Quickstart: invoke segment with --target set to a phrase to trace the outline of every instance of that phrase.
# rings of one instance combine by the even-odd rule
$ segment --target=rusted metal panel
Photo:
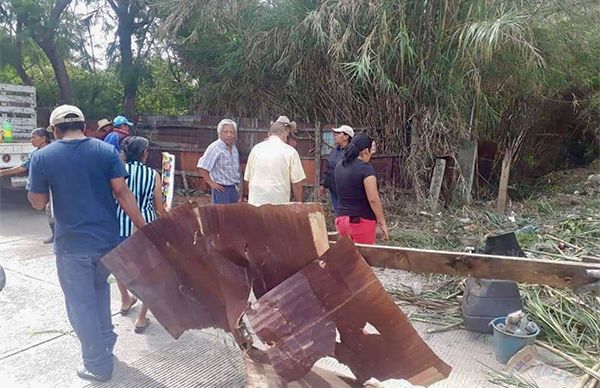
[[[322,207],[318,204],[295,204],[287,206],[277,206],[269,205],[258,207],[242,204],[219,206],[198,206],[187,204],[175,209],[162,218],[148,225],[111,251],[103,260],[106,266],[137,295],[148,304],[156,317],[172,336],[179,337],[185,330],[217,327],[235,333],[237,323],[245,308],[251,283],[256,295],[260,296],[286,279],[318,256],[311,230],[311,214],[322,214]]]
[[[159,153],[165,151],[175,154],[178,152],[195,153],[195,159],[199,158],[208,145],[217,138],[216,129],[219,118],[210,116],[141,116],[135,132],[150,139],[151,151]],[[238,132],[237,146],[240,153],[240,163],[245,163],[253,146],[267,137],[269,122],[248,118],[234,118],[239,125]],[[411,188],[411,180],[401,168],[401,162],[398,156],[377,154],[371,160],[379,180],[398,185],[402,188],[407,189]],[[315,184],[313,176],[315,168],[314,153],[315,148],[314,133],[314,124],[308,123],[298,123],[294,145],[300,156],[307,160],[304,165],[308,179],[307,184]],[[331,141],[331,131],[323,131],[324,142]],[[195,165],[192,169],[177,167],[183,171],[195,171]],[[327,147],[324,151],[324,155],[332,150]],[[325,125],[326,129],[333,126]]]
[[[420,337],[407,318],[392,300],[349,238],[343,238],[318,260],[309,264],[262,297],[246,312],[251,325],[260,339],[268,346],[266,353],[275,370],[280,376],[289,381],[295,380],[305,375],[316,361],[322,357],[334,355],[341,362],[349,366],[361,383],[372,377],[382,380],[393,378],[407,380],[414,384],[427,385],[446,378],[452,369],[435,355]],[[375,332],[366,332],[368,324],[375,328]],[[336,343],[336,328],[341,339]]]
[[[112,273],[149,306],[157,320],[176,338],[186,330],[214,327],[230,331],[256,370],[274,370],[277,374],[274,385],[294,380],[333,383],[325,386],[345,386],[347,382],[320,372],[312,366],[322,356],[333,356],[350,367],[361,382],[373,376],[381,380],[389,378],[405,378],[418,384],[428,384],[447,376],[450,370],[423,342],[402,313],[385,292],[368,265],[349,240],[342,240],[330,251],[321,204],[266,205],[259,207],[242,204],[203,206],[187,204],[174,209],[166,216],[144,227],[104,257],[103,262]],[[248,316],[253,329],[269,347],[265,354],[251,346],[251,338],[242,322],[244,313]],[[258,300],[253,309],[247,309],[251,287]],[[380,334],[363,332],[367,321],[376,328]],[[336,342],[337,331],[340,335],[340,342]]]
[[[244,356],[246,379],[245,388],[304,388],[308,387],[329,388],[336,388],[361,387],[364,386],[355,380],[315,366],[306,375],[295,381],[289,382],[281,378],[270,363],[266,354],[258,349],[254,349]]]
[[[215,327],[231,332],[237,337],[236,331],[237,323],[245,308],[250,288],[245,269],[230,256],[226,257],[214,249],[210,238],[205,238],[197,209],[188,204],[175,209],[166,217],[146,226],[142,231],[137,232],[103,258],[103,263],[131,290],[148,304],[157,319],[173,337],[178,338],[185,330]]]

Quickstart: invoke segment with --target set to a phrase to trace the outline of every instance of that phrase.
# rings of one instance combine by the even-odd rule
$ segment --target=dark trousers
[[[214,189],[211,190],[212,198],[212,204],[220,204],[237,203],[239,198],[237,190],[235,185],[227,186],[223,185],[224,191],[220,192]]]
[[[112,375],[113,369],[113,357],[112,352],[117,336],[114,332],[111,318],[110,299],[110,289],[107,279],[110,272],[99,262],[103,254],[62,254],[57,256],[57,271],[60,284],[64,294],[68,318],[80,341],[84,366],[91,372],[101,375]]]

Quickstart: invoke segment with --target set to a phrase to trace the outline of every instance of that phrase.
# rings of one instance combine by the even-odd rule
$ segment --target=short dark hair
[[[46,128],[37,128],[31,132],[31,135],[34,136],[42,137],[46,143],[46,144],[50,144],[51,140],[51,133],[46,130]]]
[[[357,159],[361,151],[365,149],[370,149],[372,145],[372,139],[367,135],[363,133],[358,133],[351,140],[349,145],[345,148],[343,160],[342,161],[342,165],[345,166]]]
[[[121,144],[121,148],[125,156],[126,162],[131,163],[136,161],[141,162],[142,157],[144,153],[149,147],[149,142],[146,138],[139,136],[130,136],[125,138]]]

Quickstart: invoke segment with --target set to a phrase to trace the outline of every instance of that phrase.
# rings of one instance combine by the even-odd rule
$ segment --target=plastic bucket
[[[505,364],[509,361],[511,357],[524,347],[533,344],[539,332],[539,327],[536,333],[529,335],[519,335],[503,332],[498,329],[497,325],[505,322],[506,317],[499,317],[489,322],[493,327],[493,337],[495,356],[498,362]]]

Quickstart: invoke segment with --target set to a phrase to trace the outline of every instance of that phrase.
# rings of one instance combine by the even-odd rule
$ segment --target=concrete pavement
[[[149,315],[152,323],[143,335],[133,333],[135,316],[142,304],[138,303],[126,318],[114,313],[112,322],[119,337],[115,349],[115,371],[111,382],[103,384],[92,384],[77,377],[75,370],[81,363],[79,343],[66,317],[63,295],[58,282],[51,245],[41,244],[49,233],[45,213],[30,208],[23,192],[0,192],[0,263],[6,271],[7,283],[0,295],[0,387],[78,387],[93,386],[126,387],[243,387],[243,370],[240,353],[228,335],[218,330],[192,331],[175,340]],[[112,310],[118,313],[120,306],[118,288],[111,277]]]
[[[135,315],[139,310],[140,304],[133,308],[129,316],[112,315],[115,330],[119,337],[115,348],[116,366],[112,381],[105,384],[90,384],[76,376],[75,371],[81,362],[79,344],[67,320],[62,292],[58,284],[52,247],[41,243],[49,233],[45,213],[33,210],[27,202],[24,192],[0,192],[0,263],[6,270],[7,282],[4,290],[0,292],[0,387],[76,387],[93,386],[126,387],[243,387],[243,367],[240,353],[228,334],[217,330],[190,331],[176,341],[150,316],[153,322],[143,335],[133,333]],[[415,327],[436,353],[454,368],[449,378],[433,387],[481,387],[492,386],[487,380],[488,368],[499,370],[502,366],[494,360],[491,337],[460,330],[434,334],[426,334],[431,325],[416,323]],[[569,387],[574,385],[575,376],[542,363],[526,373],[541,387]],[[414,284],[426,281],[426,277],[401,271],[375,269],[376,274],[384,284]],[[120,307],[118,290],[112,278],[112,311],[117,312]],[[322,361],[321,365],[342,371],[347,370],[330,359]]]

